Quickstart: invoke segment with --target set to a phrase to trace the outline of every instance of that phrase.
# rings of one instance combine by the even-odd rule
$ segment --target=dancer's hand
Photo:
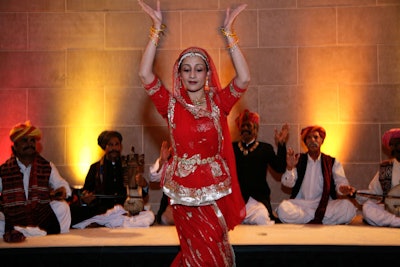
[[[147,13],[151,18],[153,22],[153,27],[157,29],[160,29],[162,24],[162,14],[160,8],[160,1],[157,1],[157,9],[154,9],[145,3],[141,0],[138,0],[138,4],[142,7],[143,11]]]

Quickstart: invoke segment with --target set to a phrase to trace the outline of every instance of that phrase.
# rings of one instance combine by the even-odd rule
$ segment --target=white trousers
[[[281,202],[276,211],[280,220],[284,223],[301,224],[305,224],[314,219],[315,213],[319,203],[319,201],[311,201],[300,199],[289,199]],[[338,199],[334,200],[329,200],[324,217],[322,221],[323,224],[331,225],[342,224],[346,224],[350,223],[352,219],[356,216],[357,209],[349,200],[343,199]]]
[[[259,225],[273,225],[275,222],[270,219],[268,210],[267,209],[263,203],[257,201],[251,197],[250,197],[246,204],[246,216],[242,223],[242,224]]]
[[[396,227],[400,227],[400,218],[386,210],[385,211],[384,204],[378,204],[370,200],[367,200],[363,205],[363,217],[366,222],[371,225],[376,226]]]

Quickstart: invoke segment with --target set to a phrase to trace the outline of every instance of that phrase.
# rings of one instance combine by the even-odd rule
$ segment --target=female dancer
[[[241,222],[245,215],[245,207],[237,180],[234,155],[229,132],[227,117],[231,109],[248,87],[250,76],[247,63],[238,45],[238,39],[232,28],[233,23],[238,14],[245,9],[246,5],[241,5],[233,10],[227,9],[224,25],[221,31],[226,38],[236,75],[225,89],[221,88],[215,66],[210,56],[205,50],[195,47],[188,48],[180,54],[173,67],[173,87],[170,92],[152,71],[158,42],[164,29],[159,0],[156,10],[139,0],[139,4],[152,20],[153,24],[150,30],[150,39],[145,49],[140,66],[139,75],[146,90],[159,112],[167,121],[171,137],[172,155],[162,181],[163,190],[168,196],[173,209],[173,215],[180,242],[180,251],[171,266],[235,266],[234,253],[228,239],[228,231]]]

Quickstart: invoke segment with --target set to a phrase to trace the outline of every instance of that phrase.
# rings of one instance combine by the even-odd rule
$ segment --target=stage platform
[[[374,227],[359,223],[348,225],[327,226],[323,225],[303,225],[277,224],[269,226],[258,226],[240,225],[230,232],[230,239],[235,251],[237,266],[327,266],[373,266],[377,267],[397,265],[400,257],[400,229],[396,228]],[[174,226],[160,226],[156,225],[148,228],[130,229],[90,228],[82,230],[74,229],[66,234],[27,238],[23,243],[6,243],[0,240],[0,266],[31,266],[35,267],[44,266],[83,266],[87,267],[96,266],[169,266],[179,249],[179,243]]]

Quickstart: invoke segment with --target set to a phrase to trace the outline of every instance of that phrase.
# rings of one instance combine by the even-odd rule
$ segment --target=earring
[[[204,91],[208,91],[209,89],[209,81],[207,76],[206,80],[204,89],[206,90]]]

